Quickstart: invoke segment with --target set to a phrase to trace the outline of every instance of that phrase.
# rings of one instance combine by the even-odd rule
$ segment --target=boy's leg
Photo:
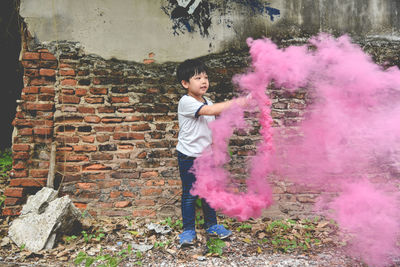
[[[217,224],[217,222],[216,213],[214,209],[210,207],[208,203],[203,199],[202,200],[202,204],[205,220],[205,226],[206,232],[210,235],[218,236],[220,239],[224,239],[232,235],[232,233],[230,230],[224,229],[226,228],[222,225]]]
[[[209,205],[206,200],[202,199],[202,206],[204,217],[205,229],[207,229],[212,226],[217,224],[216,211],[212,208]]]
[[[178,161],[180,176],[182,183],[182,194],[181,205],[183,225],[183,230],[195,230],[195,203],[197,196],[190,195],[190,191],[195,180],[194,174],[189,171],[193,164],[194,159],[186,156],[178,151]]]

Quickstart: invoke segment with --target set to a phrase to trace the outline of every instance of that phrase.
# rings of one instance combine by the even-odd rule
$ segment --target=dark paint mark
[[[189,9],[195,2],[195,0],[190,1],[190,2],[185,8],[179,5],[176,0],[169,0],[167,5],[161,7],[164,12],[169,15],[173,23],[172,27],[174,31],[174,35],[182,34],[186,31],[191,32],[195,31],[196,25],[199,30],[200,35],[204,37],[209,35],[208,30],[211,24],[211,19],[210,10],[212,9],[212,5],[205,1],[200,2],[192,14],[189,14]]]
[[[196,0],[192,0],[185,6],[187,7],[180,6],[177,0],[168,0],[167,4],[164,5],[160,8],[171,18],[173,25],[172,27],[174,35],[184,34],[186,32],[195,32],[198,30],[201,36],[205,37],[209,35],[209,28],[211,25],[211,16],[210,11],[218,10],[219,12],[228,13],[234,10],[229,6],[229,2],[231,2],[243,5],[243,14],[248,15],[265,15],[269,16],[270,20],[274,22],[275,16],[280,16],[280,10],[275,8],[270,7],[270,3],[267,3],[261,0],[227,0],[228,5],[226,4],[213,4],[203,0],[195,6],[191,7],[196,3]],[[225,20],[226,26],[231,29],[232,26],[232,20]],[[189,13],[190,7],[195,8],[191,15]]]

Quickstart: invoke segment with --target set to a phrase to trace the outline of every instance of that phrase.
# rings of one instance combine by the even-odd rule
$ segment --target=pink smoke
[[[323,206],[321,201],[316,207],[317,211],[336,220],[343,231],[350,234],[349,253],[362,259],[371,266],[387,266],[393,257],[400,255],[396,241],[399,236],[400,220],[399,192],[390,173],[398,173],[400,130],[400,70],[396,67],[385,69],[377,64],[345,35],[336,39],[324,33],[311,39],[309,44],[280,49],[268,39],[248,40],[252,64],[248,72],[233,78],[244,94],[252,94],[250,105],[246,110],[259,111],[260,131],[262,138],[255,155],[249,163],[250,176],[247,180],[247,193],[236,193],[229,191],[230,176],[223,166],[230,160],[227,151],[229,138],[237,128],[247,129],[243,107],[235,106],[223,113],[211,126],[213,133],[213,146],[195,161],[194,169],[197,179],[192,192],[207,200],[212,207],[240,220],[261,216],[262,210],[272,204],[272,194],[266,179],[271,172],[278,173],[283,177],[326,193],[331,198]],[[280,128],[271,129],[270,102],[265,93],[267,87],[272,81],[278,89],[293,91],[305,87],[312,101],[307,107],[303,121],[297,125],[297,135],[289,139]]]

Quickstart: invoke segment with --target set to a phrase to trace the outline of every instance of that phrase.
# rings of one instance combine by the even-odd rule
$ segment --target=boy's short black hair
[[[206,65],[201,61],[197,59],[188,59],[181,63],[177,68],[176,74],[177,76],[178,82],[180,82],[183,80],[188,82],[190,78],[194,76],[195,75],[205,72],[206,74],[208,71],[208,69]]]

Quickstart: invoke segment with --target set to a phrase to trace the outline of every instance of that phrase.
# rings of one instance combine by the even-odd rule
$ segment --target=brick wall
[[[175,153],[178,132],[177,111],[178,99],[187,92],[176,82],[174,73],[177,63],[157,64],[147,58],[142,64],[113,59],[105,60],[94,55],[86,55],[77,43],[62,42],[31,46],[21,57],[24,68],[24,86],[14,122],[15,132],[13,139],[13,168],[9,185],[5,191],[6,199],[3,215],[17,215],[27,196],[36,192],[47,183],[51,144],[54,140],[57,144],[56,161],[57,172],[55,182],[57,186],[61,183],[60,195],[70,195],[77,207],[99,216],[162,216],[180,215],[180,182]],[[234,74],[243,72],[247,68],[248,51],[233,51],[202,58],[210,68],[210,98],[217,102],[229,99],[236,94],[230,80]],[[274,182],[274,197],[277,203],[269,212],[274,216],[282,215],[299,216],[308,214],[318,193],[298,188],[277,178]],[[307,104],[306,90],[291,94],[276,88],[269,88],[268,93],[273,100],[272,113],[276,127],[294,128]],[[242,182],[245,175],[243,165],[254,149],[258,136],[257,127],[251,135],[237,134],[231,138],[230,146],[234,156],[229,168]],[[399,45],[365,42],[363,46],[377,61],[398,64]],[[293,44],[287,41],[285,45]]]

